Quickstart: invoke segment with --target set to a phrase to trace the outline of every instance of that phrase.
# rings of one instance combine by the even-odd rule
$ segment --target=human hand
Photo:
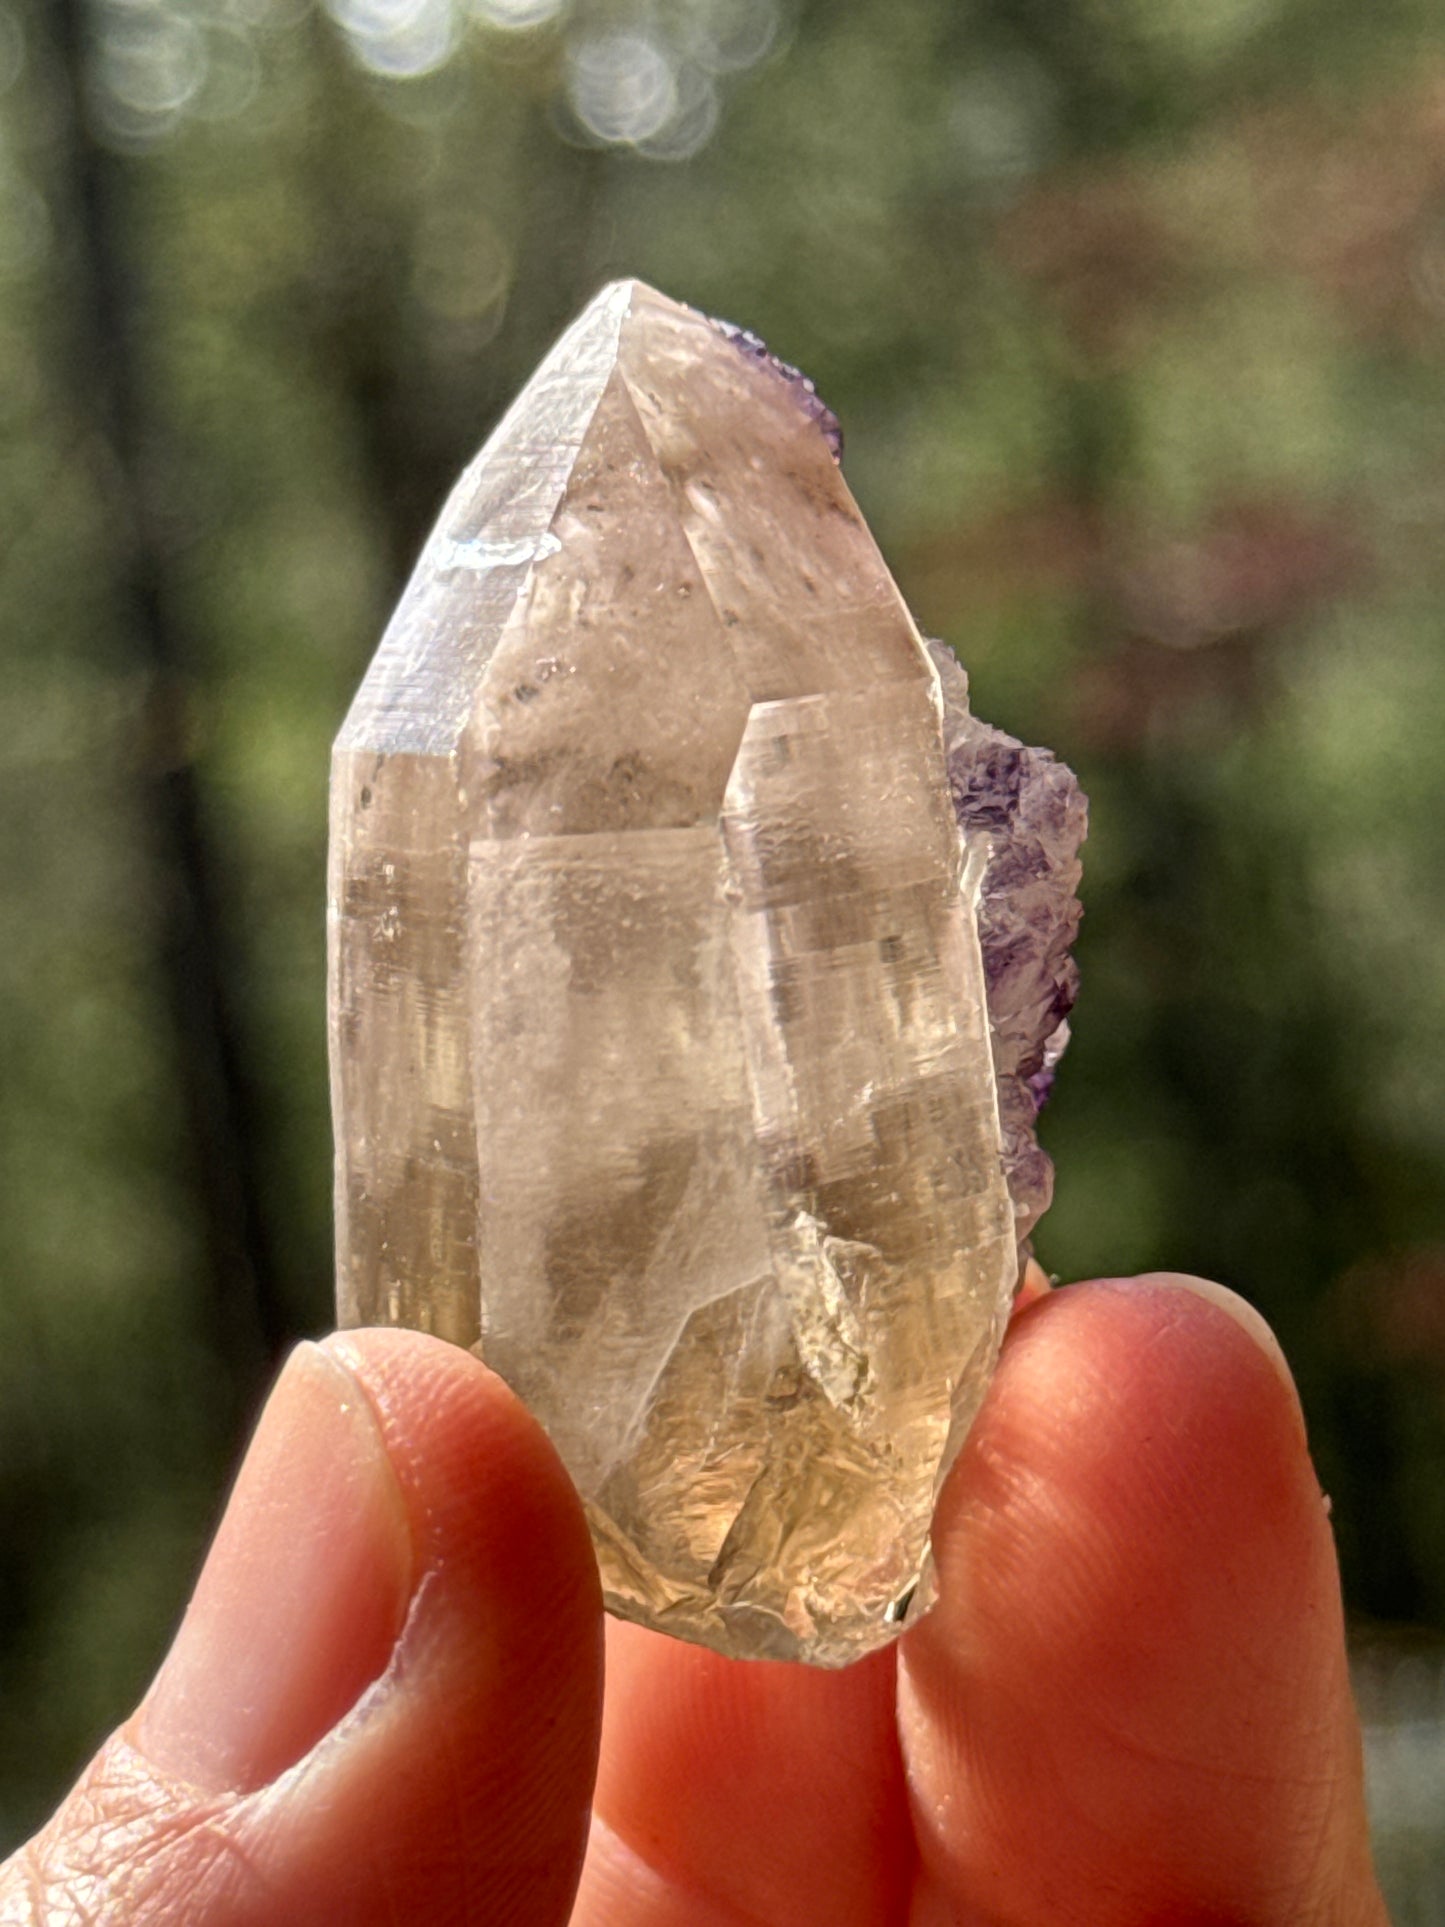
[[[0,1871],[0,1922],[151,1927],[462,1927],[740,1927],[1151,1926],[1372,1927],[1386,1918],[1370,1869],[1333,1544],[1284,1361],[1257,1315],[1220,1288],[1162,1277],[1047,1292],[1016,1316],[984,1408],[944,1491],[935,1523],[941,1602],[899,1645],[842,1672],[727,1660],[626,1625],[607,1625],[607,1714],[601,1712],[603,1632],[595,1566],[578,1502],[547,1441],[506,1389],[467,1353],[406,1331],[358,1331],[297,1351],[272,1395],[174,1647],[139,1711],[101,1751],[50,1825]]]

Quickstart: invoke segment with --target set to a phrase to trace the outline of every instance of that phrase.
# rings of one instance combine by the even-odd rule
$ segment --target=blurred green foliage
[[[753,328],[811,373],[846,425],[849,476],[923,624],[958,647],[983,715],[1071,760],[1093,797],[1077,1038],[1045,1127],[1060,1181],[1039,1254],[1063,1276],[1169,1266],[1225,1277],[1274,1319],[1299,1374],[1357,1616],[1399,1623],[1445,1620],[1445,972],[1445,338],[1445,23],[1431,0],[724,0],[2,0],[0,18],[0,556],[7,656],[0,691],[0,1200],[0,1695],[0,1846],[31,1825],[158,1659],[276,1347],[328,1323],[330,1257],[322,902],[328,744],[431,514],[550,339],[604,278],[628,272]]]

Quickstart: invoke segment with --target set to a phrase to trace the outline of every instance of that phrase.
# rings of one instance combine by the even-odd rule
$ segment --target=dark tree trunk
[[[45,12],[67,116],[61,191],[69,220],[69,377],[79,422],[102,438],[109,464],[110,553],[115,635],[141,676],[145,694],[135,773],[154,881],[155,962],[173,1032],[189,1185],[203,1235],[205,1316],[233,1396],[226,1423],[243,1423],[290,1334],[278,1286],[258,1155],[258,1120],[236,990],[239,961],[227,936],[225,871],[209,833],[186,723],[192,656],[171,588],[164,431],[148,394],[143,344],[144,296],[133,271],[134,171],[141,165],[103,147],[86,114],[91,12],[86,0],[47,0]]]

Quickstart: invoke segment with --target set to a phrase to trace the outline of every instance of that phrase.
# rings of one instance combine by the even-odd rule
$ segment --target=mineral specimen
[[[627,281],[604,289],[553,350],[447,502],[337,741],[333,769],[330,947],[340,1317],[345,1322],[404,1322],[475,1348],[547,1427],[586,1504],[611,1609],[730,1653],[842,1664],[885,1642],[926,1603],[931,1506],[988,1380],[1016,1280],[1018,1248],[1047,1202],[1051,1175],[1032,1122],[1066,1032],[1083,800],[1063,766],[973,721],[953,657],[922,642],[837,467],[838,426],[806,380],[745,335]]]

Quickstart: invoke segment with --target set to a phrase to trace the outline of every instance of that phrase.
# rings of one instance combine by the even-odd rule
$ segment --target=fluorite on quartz
[[[984,1390],[1016,1283],[1019,1248],[1048,1200],[1052,1172],[1034,1137],[1034,1114],[1066,1034],[1083,800],[1066,768],[971,719],[963,671],[919,635],[837,467],[838,426],[806,381],[747,336],[627,281],[604,289],[553,350],[447,502],[337,741],[333,769],[330,952],[341,1320],[416,1325],[478,1351],[544,1423],[584,1498],[612,1610],[733,1654],[844,1664],[885,1642],[926,1603],[932,1502]]]

